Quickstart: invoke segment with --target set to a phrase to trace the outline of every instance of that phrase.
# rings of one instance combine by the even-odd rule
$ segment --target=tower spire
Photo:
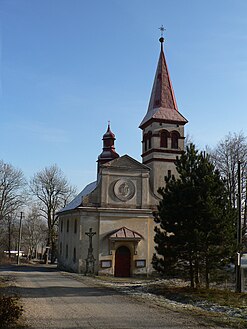
[[[166,61],[163,47],[164,43],[164,36],[163,38],[164,29],[163,24],[160,28],[161,36],[159,39],[161,46],[159,58],[150,99],[147,112],[140,125],[143,132],[142,147],[142,152],[143,164],[147,165],[150,169],[150,185],[154,193],[158,198],[160,197],[157,192],[159,187],[165,186],[164,176],[168,176],[173,175],[178,178],[175,163],[176,159],[181,155],[184,149],[184,126],[188,121],[179,113],[172,85]]]
[[[147,113],[146,114],[140,125],[140,129],[151,120],[156,119],[172,123],[184,124],[188,121],[179,113],[171,81],[166,61],[163,47],[164,41],[163,33],[165,29],[164,29],[163,25],[159,28],[161,32],[161,36],[159,39],[161,46],[160,54],[156,72],[152,90],[149,104]]]

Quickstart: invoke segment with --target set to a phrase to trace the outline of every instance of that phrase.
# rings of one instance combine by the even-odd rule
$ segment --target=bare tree
[[[185,137],[185,148],[191,144],[195,144],[194,139],[194,138],[188,131]]]
[[[222,176],[226,181],[230,198],[231,204],[232,206],[236,206],[236,200],[238,181],[237,177],[238,165],[238,161],[241,161],[242,175],[243,180],[246,180],[247,166],[247,139],[241,131],[239,134],[233,133],[235,134],[230,133],[222,140],[218,143],[216,147],[211,152],[211,157],[218,170],[219,170]],[[243,189],[246,184],[242,184]]]
[[[8,255],[10,259],[11,256],[11,250],[17,250],[18,238],[18,227],[19,227],[18,223],[17,214],[13,213],[8,215],[7,215],[4,219],[1,226],[1,244],[2,248],[6,251],[8,251]]]
[[[238,180],[238,162],[241,161],[241,169],[242,209],[242,215],[244,226],[244,230],[246,229],[247,215],[247,149],[247,137],[241,132],[239,133],[228,133],[228,135],[218,143],[216,147],[212,150],[210,152],[211,157],[216,167],[219,171],[226,182],[228,191],[229,197],[232,207],[237,207]]]
[[[27,213],[24,219],[22,233],[22,243],[27,251],[27,254],[29,258],[33,257],[37,258],[37,254],[38,250],[42,253],[44,247],[46,242],[47,232],[47,226],[45,220],[41,216],[40,212],[37,205],[33,204],[32,204],[31,208]]]
[[[2,160],[0,160],[0,220],[2,220],[16,211],[24,204],[26,200],[25,195],[23,188],[24,188],[26,183],[22,171],[13,167],[11,164],[6,163]]]
[[[15,168],[10,164],[0,160],[0,235],[1,237],[0,242],[3,248],[10,250],[14,247],[13,244],[15,244],[14,237],[15,228],[16,224],[17,213],[21,207],[26,203],[27,195],[24,190],[26,183],[24,176],[21,170]]]
[[[62,171],[58,167],[57,165],[53,165],[46,168],[35,174],[30,183],[30,187],[32,194],[36,197],[39,202],[39,206],[42,216],[47,220],[48,232],[47,240],[47,244],[51,249],[51,258],[53,262],[55,260],[56,248],[57,223],[58,219],[56,213],[60,209],[64,207],[71,199],[75,195],[76,189],[69,184]]]

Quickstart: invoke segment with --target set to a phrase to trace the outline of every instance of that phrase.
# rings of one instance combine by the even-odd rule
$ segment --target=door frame
[[[116,248],[115,253],[114,262],[115,260],[114,264],[115,262],[114,271],[114,276],[117,277],[129,277],[131,276],[132,268],[132,255],[131,248],[128,246],[124,244],[122,245],[120,245]],[[121,248],[126,248],[124,249],[128,250],[129,257],[128,264],[129,262],[128,275],[124,275],[122,276],[120,275],[116,275],[116,274],[118,270],[117,268],[118,264],[117,257],[119,257],[118,254],[118,250]]]

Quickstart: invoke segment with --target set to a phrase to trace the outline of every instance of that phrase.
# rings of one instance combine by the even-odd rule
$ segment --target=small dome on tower
[[[103,139],[103,149],[102,153],[98,156],[98,168],[103,164],[112,160],[119,157],[119,155],[115,150],[114,142],[115,140],[115,136],[113,132],[111,131],[110,127],[110,123],[108,123],[108,127],[106,132],[103,136],[102,141]]]
[[[108,123],[108,127],[106,132],[103,136],[103,140],[107,138],[113,138],[115,141],[115,134],[111,131],[110,127],[110,123]]]

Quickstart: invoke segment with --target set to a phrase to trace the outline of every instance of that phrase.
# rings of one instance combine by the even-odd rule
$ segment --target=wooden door
[[[121,246],[116,250],[115,259],[115,276],[118,277],[129,277],[130,275],[131,257],[130,249],[125,246]]]

